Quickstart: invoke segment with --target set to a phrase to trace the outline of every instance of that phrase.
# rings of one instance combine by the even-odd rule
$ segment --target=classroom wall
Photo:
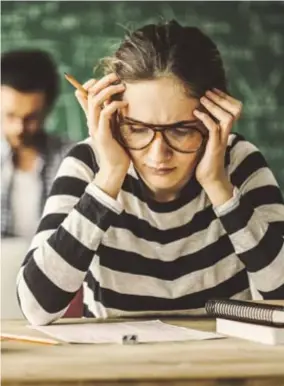
[[[2,51],[22,47],[38,47],[46,50],[52,54],[58,64],[62,82],[62,92],[55,109],[48,122],[48,130],[66,135],[75,140],[80,140],[87,135],[85,119],[75,99],[72,86],[64,80],[63,73],[67,71],[83,82],[93,76],[92,68],[101,57],[109,54],[116,48],[126,29],[132,29],[147,23],[156,22],[162,19],[177,19],[179,23],[198,26],[215,40],[223,56],[228,75],[231,93],[245,104],[242,118],[235,129],[244,135],[258,146],[266,157],[284,191],[284,107],[284,82],[283,78],[284,48],[284,5],[279,2],[205,2],[160,2],[116,1],[112,2],[56,1],[49,2],[39,1],[28,2],[22,1],[2,2],[2,31]]]

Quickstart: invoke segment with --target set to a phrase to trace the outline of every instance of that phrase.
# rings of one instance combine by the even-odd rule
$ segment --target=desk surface
[[[102,345],[83,345],[64,344],[56,346],[51,346],[11,341],[2,341],[2,385],[28,385],[47,386],[72,385],[89,386],[94,384],[99,385],[113,385],[166,386],[170,385],[197,386],[227,386],[231,385],[244,386],[284,386],[284,346],[269,346],[232,338],[227,338],[216,340],[192,341],[177,343],[164,343],[129,345],[110,344]],[[182,318],[184,319],[162,319],[173,324],[208,331],[215,331],[215,322],[211,320]],[[26,322],[22,321],[2,321],[2,332],[40,336],[45,336],[37,331],[25,328]],[[86,323],[95,321],[90,318]]]

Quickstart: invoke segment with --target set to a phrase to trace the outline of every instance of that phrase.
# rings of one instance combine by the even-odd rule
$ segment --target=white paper
[[[62,325],[58,324],[46,326],[29,326],[54,338],[65,342],[74,343],[122,343],[122,337],[125,335],[137,335],[138,343],[155,342],[180,341],[223,338],[225,337],[215,333],[201,331],[167,324],[159,320],[155,320],[151,321],[124,322],[95,323],[69,324]]]

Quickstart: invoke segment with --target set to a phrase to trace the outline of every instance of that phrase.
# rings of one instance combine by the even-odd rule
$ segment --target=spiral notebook
[[[206,303],[205,308],[209,316],[216,317],[216,332],[220,334],[227,335],[273,345],[284,344],[284,300],[282,303],[283,305],[251,302],[236,300],[211,299]]]

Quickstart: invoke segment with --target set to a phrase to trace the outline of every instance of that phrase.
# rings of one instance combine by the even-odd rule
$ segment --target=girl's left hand
[[[225,171],[224,159],[228,141],[229,134],[234,123],[239,117],[242,110],[242,103],[223,92],[214,88],[213,91],[207,91],[205,96],[203,96],[200,100],[202,104],[219,123],[217,123],[206,113],[196,110],[193,112],[196,117],[203,122],[209,132],[209,136],[203,156],[196,168],[196,177],[199,182],[205,189],[211,185],[222,183],[228,181]]]

